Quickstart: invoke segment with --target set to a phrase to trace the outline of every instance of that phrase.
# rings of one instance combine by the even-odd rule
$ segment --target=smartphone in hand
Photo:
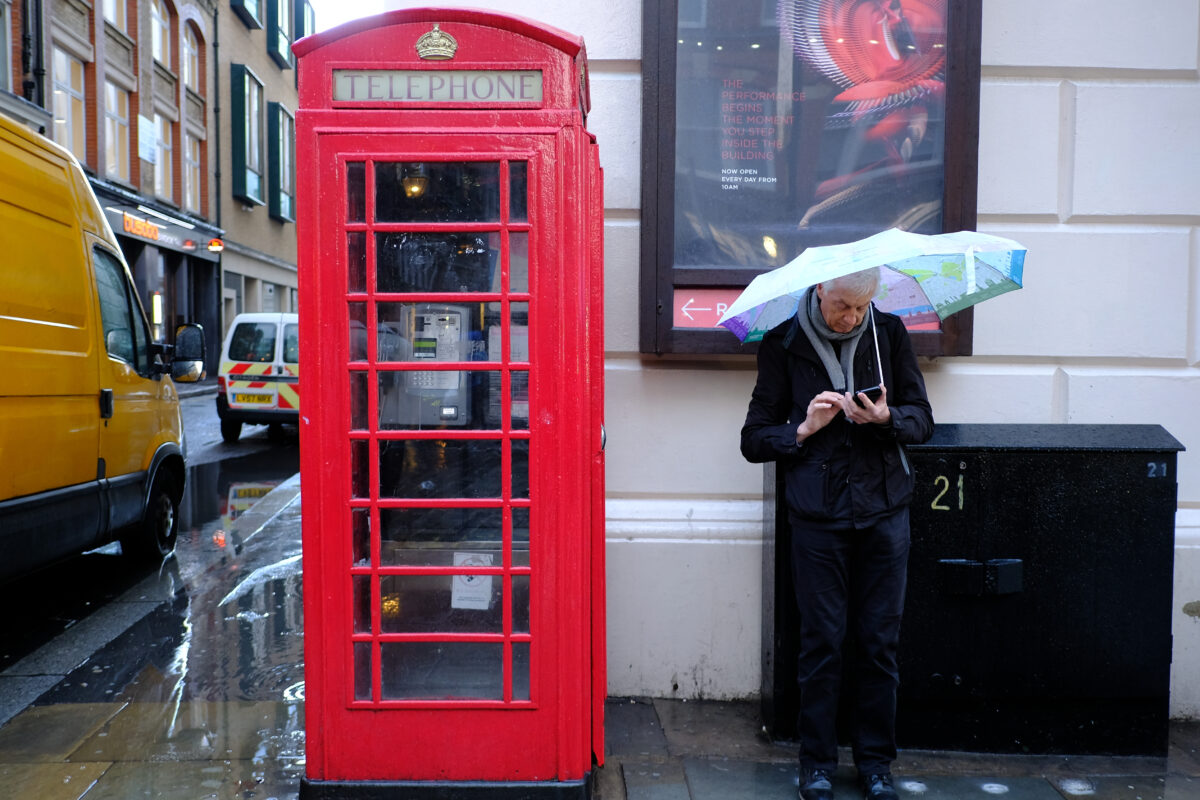
[[[854,395],[855,402],[861,407],[865,407],[859,396],[859,393],[865,394],[874,404],[882,395],[882,386],[877,385],[868,388],[857,390]]]

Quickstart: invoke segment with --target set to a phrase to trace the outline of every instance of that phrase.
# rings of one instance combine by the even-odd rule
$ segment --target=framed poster
[[[657,353],[732,353],[752,351],[715,323],[752,277],[786,263],[808,247],[854,241],[893,227],[925,234],[974,228],[977,166],[980,0],[667,0],[645,5],[641,351]],[[917,350],[924,355],[970,354],[971,313],[967,310],[944,321],[909,323]]]

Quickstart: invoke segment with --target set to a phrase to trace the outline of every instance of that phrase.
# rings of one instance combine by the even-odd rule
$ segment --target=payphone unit
[[[391,373],[389,381],[380,381],[380,427],[400,427],[465,426],[471,423],[471,375],[465,371],[428,369]],[[410,360],[421,364],[454,363],[470,360],[470,346],[474,340],[469,337],[470,311],[467,307],[426,303],[402,305],[398,322],[402,332],[389,336],[396,341],[390,348],[400,352],[386,353],[382,342],[380,346],[380,360]]]

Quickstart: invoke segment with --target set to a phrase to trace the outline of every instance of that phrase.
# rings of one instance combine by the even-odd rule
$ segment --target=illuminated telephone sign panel
[[[535,70],[455,70],[333,70],[333,97],[335,101],[352,102],[456,104],[501,103],[541,103],[543,95],[542,72]]]

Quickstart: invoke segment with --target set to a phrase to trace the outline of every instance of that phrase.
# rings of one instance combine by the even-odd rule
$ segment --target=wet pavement
[[[275,487],[295,474],[298,466],[298,446],[293,442],[264,449],[250,445],[242,455],[189,467],[185,495],[179,507],[179,537],[175,557],[154,568],[124,559],[117,544],[106,546],[0,586],[0,607],[21,609],[21,613],[0,617],[0,673],[6,670],[38,648],[83,622],[101,634],[119,625],[119,632],[180,589],[184,580],[194,592],[200,580],[224,580],[223,575],[205,575],[216,562],[233,564],[240,559],[240,533],[234,522]],[[0,682],[0,723],[4,722],[4,682]]]
[[[798,791],[794,746],[769,742],[762,730],[757,703],[634,699],[611,699],[607,706],[607,764],[598,777],[602,800],[792,800]],[[1060,800],[1086,797],[1095,800],[1195,800],[1200,797],[1200,722],[1173,722],[1168,757],[1141,757],[1004,755],[903,749],[892,768],[899,797],[926,800],[967,800],[1002,797],[1008,800]],[[848,750],[843,750],[834,786],[838,798],[860,798]]]
[[[55,637],[40,643],[31,632],[16,648],[5,642],[0,680],[0,796],[44,800],[127,800],[131,798],[260,800],[297,798],[304,767],[300,495],[294,448],[284,447],[258,454],[195,468],[176,555],[155,572],[124,572],[116,553],[96,553],[57,578],[67,581],[83,572],[97,574],[97,596],[65,598],[50,622]],[[607,703],[607,765],[596,771],[593,796],[605,800],[734,800],[796,797],[795,748],[766,740],[755,703],[614,698]],[[1175,722],[1168,757],[994,755],[904,750],[894,769],[901,798],[956,800],[1002,796],[1011,800],[1060,800],[1085,796],[1102,800],[1200,800],[1200,722]],[[852,770],[845,765],[836,775],[838,798],[857,798]]]
[[[294,798],[303,771],[304,743],[298,451],[294,444],[189,469],[189,492],[180,510],[181,528],[175,554],[157,570],[137,572],[120,557],[119,548],[106,548],[42,573],[4,595],[12,607],[20,590],[35,594],[20,599],[38,608],[13,636],[5,625],[5,667],[0,674],[0,798]],[[47,630],[57,636],[43,644],[36,640]]]

